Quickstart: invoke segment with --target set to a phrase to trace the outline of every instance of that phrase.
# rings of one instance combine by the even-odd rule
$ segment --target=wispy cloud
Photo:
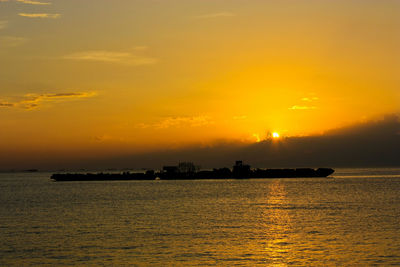
[[[64,56],[64,60],[65,59],[80,61],[92,61],[110,63],[116,63],[135,66],[144,65],[149,65],[154,64],[158,61],[154,58],[136,55],[129,52],[119,52],[100,50],[94,50],[90,51],[79,52],[75,53]]]
[[[171,117],[167,118],[160,122],[155,125],[156,128],[163,129],[173,127],[184,127],[182,126],[196,127],[205,126],[213,123],[210,117],[208,116],[195,116],[193,117]]]
[[[295,105],[293,106],[288,109],[293,110],[314,110],[318,108],[314,106],[301,106]]]
[[[0,30],[6,28],[8,24],[8,21],[0,21]]]
[[[311,102],[319,100],[319,98],[317,97],[305,97],[300,100],[307,102]]]
[[[15,105],[13,103],[5,102],[0,102],[0,107],[12,107]]]
[[[97,94],[94,92],[68,92],[66,93],[57,93],[51,94],[53,93],[43,94],[26,94],[20,97],[14,97],[14,101],[0,101],[0,107],[6,107],[10,108],[13,107],[20,108],[28,110],[36,109],[42,104],[46,102],[63,102],[75,99],[94,97]]]
[[[220,12],[218,13],[214,13],[206,14],[195,16],[195,18],[200,19],[208,19],[217,18],[228,17],[232,17],[237,16],[233,13],[229,12]]]
[[[14,47],[19,46],[25,44],[28,40],[28,39],[23,37],[7,36],[0,36],[0,47]]]
[[[79,98],[92,96],[97,95],[93,92],[87,92],[83,93],[65,93],[51,94],[43,95],[47,98],[71,98],[69,97],[75,98]]]
[[[52,3],[48,2],[44,2],[29,0],[17,0],[15,1],[20,2],[25,4],[38,5],[49,5]]]
[[[190,116],[172,117],[168,117],[158,122],[150,124],[146,124],[142,123],[137,125],[138,128],[145,128],[164,129],[173,128],[194,127],[200,127],[214,124],[214,122],[211,117],[202,115],[200,116]]]
[[[32,18],[43,18],[56,19],[60,17],[62,15],[57,13],[56,14],[42,13],[19,13],[18,15],[23,17]]]
[[[319,98],[315,96],[310,96],[312,97],[305,97],[301,98],[302,103],[303,102],[307,102],[308,104],[293,105],[293,106],[289,108],[287,109],[294,110],[313,110],[317,109],[317,107],[313,105],[310,104],[313,104],[311,103],[319,100]]]

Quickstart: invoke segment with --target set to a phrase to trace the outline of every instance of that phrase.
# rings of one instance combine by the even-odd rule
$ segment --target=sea
[[[55,182],[50,180],[51,173],[0,173],[0,266],[234,266],[400,266],[400,169],[370,169],[337,169],[334,175],[324,178],[253,179],[245,180],[129,181]]]

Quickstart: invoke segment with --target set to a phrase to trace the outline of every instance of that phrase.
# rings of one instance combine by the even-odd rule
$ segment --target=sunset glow
[[[400,36],[399,2],[393,1],[364,2],[360,13],[360,3],[352,1],[295,1],[289,4],[279,1],[234,1],[222,2],[190,0],[184,2],[123,0],[119,2],[102,0],[92,2],[63,0],[38,4],[34,1],[0,1],[0,148],[8,155],[25,155],[29,158],[38,153],[51,158],[55,155],[93,157],[125,154],[202,145],[211,145],[222,142],[253,143],[265,140],[267,136],[260,134],[279,129],[287,136],[306,136],[320,134],[332,129],[371,120],[400,111],[400,98],[398,77]]]
[[[400,266],[400,0],[42,0],[0,0],[0,252],[0,266],[289,266]]]

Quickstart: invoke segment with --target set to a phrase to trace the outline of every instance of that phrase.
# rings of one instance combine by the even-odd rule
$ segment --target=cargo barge
[[[228,168],[222,168],[210,170],[201,170],[191,162],[185,162],[181,163],[177,166],[164,166],[161,171],[148,170],[142,173],[123,172],[121,173],[57,173],[52,175],[51,179],[55,181],[94,181],[117,180],[189,180],[212,179],[248,179],[283,178],[297,178],[326,177],[334,173],[334,170],[330,168],[320,168],[316,169],[310,168],[282,169],[254,169],[240,161],[236,161],[236,163],[232,169]]]

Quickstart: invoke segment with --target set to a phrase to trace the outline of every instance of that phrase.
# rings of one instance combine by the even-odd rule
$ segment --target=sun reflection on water
[[[285,260],[290,252],[290,247],[291,241],[289,237],[289,234],[291,230],[291,219],[287,209],[283,208],[288,205],[287,193],[284,185],[279,179],[270,183],[268,187],[267,205],[265,210],[263,213],[266,230],[265,228],[266,242],[264,248],[266,255],[274,266],[286,266]]]

